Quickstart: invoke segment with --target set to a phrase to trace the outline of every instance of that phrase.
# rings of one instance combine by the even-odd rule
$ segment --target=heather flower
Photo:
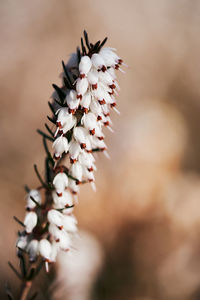
[[[77,221],[73,214],[74,206],[77,202],[77,196],[80,190],[80,186],[85,183],[90,183],[93,189],[96,190],[95,181],[95,173],[96,169],[94,154],[96,152],[103,152],[108,158],[107,147],[104,140],[105,138],[104,128],[111,130],[112,122],[110,118],[111,108],[118,112],[116,105],[116,97],[119,86],[116,80],[116,70],[121,70],[122,61],[113,48],[103,48],[107,38],[94,44],[89,43],[87,33],[84,32],[86,47],[82,39],[82,49],[77,48],[77,53],[73,53],[69,59],[68,63],[62,62],[63,70],[61,74],[62,82],[62,87],[53,84],[54,92],[52,96],[53,101],[48,103],[53,116],[47,117],[52,124],[52,127],[45,123],[48,133],[38,130],[38,133],[42,135],[44,147],[46,152],[45,165],[45,179],[40,174],[35,164],[34,168],[40,182],[40,186],[36,189],[30,190],[27,186],[26,207],[27,212],[23,223],[16,218],[23,227],[23,231],[19,233],[19,237],[17,243],[19,259],[24,259],[24,251],[28,255],[30,262],[38,262],[42,258],[48,271],[48,264],[56,261],[56,258],[60,251],[70,251],[72,244],[72,237],[77,231]],[[52,141],[53,154],[49,149],[47,141]]]

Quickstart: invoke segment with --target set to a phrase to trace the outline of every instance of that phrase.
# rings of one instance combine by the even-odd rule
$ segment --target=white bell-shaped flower
[[[110,74],[110,73],[106,71],[104,72],[99,72],[99,81],[100,81],[105,84],[108,85],[112,85],[113,83],[113,78]]]
[[[99,54],[95,53],[96,54],[93,54],[91,58],[92,64],[98,71],[102,71],[105,72],[107,68],[106,69],[106,65],[104,59]]]
[[[104,60],[106,64],[106,66],[110,66],[115,67],[116,64],[121,64],[122,62],[122,61],[119,57],[113,50],[114,49],[105,47],[100,50],[99,54]]]
[[[41,204],[41,195],[39,191],[35,189],[31,190],[30,191],[27,195],[27,203],[26,207],[29,209],[32,209],[36,207],[36,203],[34,203],[37,202],[39,204]],[[32,198],[36,201],[34,202],[34,201],[30,198]]]
[[[104,138],[104,134],[103,134],[101,126],[97,126],[95,129],[95,135],[98,139],[103,140]]]
[[[75,90],[70,90],[68,94],[67,92],[66,99],[66,101],[69,107],[69,112],[74,113],[78,107],[79,105],[80,100],[77,98],[77,94]]]
[[[84,114],[81,120],[82,125],[87,129],[88,129],[91,135],[94,135],[95,134],[95,130],[98,125],[97,124],[97,119],[95,115],[91,112],[87,113],[89,114]]]
[[[80,61],[79,66],[80,78],[84,78],[85,76],[86,75],[87,75],[90,70],[92,66],[92,63],[90,58],[88,57],[90,56],[82,56]]]
[[[73,215],[69,216],[67,215],[63,215],[63,229],[64,227],[65,231],[72,233],[78,232],[77,231],[77,220]]]
[[[51,223],[57,226],[58,226],[59,229],[62,229],[63,227],[63,220],[62,216],[63,217],[62,213],[54,209],[52,209],[48,211],[47,218],[50,224]]]
[[[78,160],[80,163],[82,165],[90,169],[91,168],[93,168],[95,160],[93,155],[90,153],[88,153],[84,151],[85,152],[80,153],[78,159]]]
[[[115,80],[117,78],[115,69],[112,67],[108,69],[107,68],[107,72],[112,76],[113,80]]]
[[[70,129],[76,125],[76,117],[74,116],[70,113],[69,112],[68,108],[62,108],[58,110],[57,122],[56,123],[58,128],[55,134],[56,137],[57,133],[57,132],[62,130],[63,133],[65,133],[69,131]]]
[[[72,140],[69,145],[69,151],[70,159],[71,163],[75,163],[77,160],[78,156],[82,151],[82,150],[79,143],[77,141],[73,140]]]
[[[89,92],[87,92],[83,97],[80,104],[86,114],[88,112],[91,101],[91,93]]]
[[[64,107],[61,108],[56,111],[57,119],[56,123],[59,128],[62,128],[63,124],[68,121],[71,116],[72,115],[68,112],[68,108]]]
[[[72,164],[69,170],[70,176],[71,174],[74,178],[80,182],[82,181],[82,165],[78,162],[74,163],[76,164]]]
[[[75,195],[78,193],[79,193],[80,188],[79,187],[79,186],[75,180],[71,179],[69,179],[69,187],[72,193]]]
[[[97,137],[91,136],[90,141],[91,139],[92,148],[94,148],[92,149],[97,148],[103,151],[103,150],[107,149],[105,142],[103,140],[99,140]]]
[[[51,245],[50,261],[51,262],[56,262],[56,258],[59,250],[59,247],[57,243],[56,242],[52,242]]]
[[[21,249],[25,249],[26,248],[28,243],[28,239],[27,235],[23,235],[19,236],[19,237],[17,241],[16,246],[17,247]]]
[[[71,193],[67,190],[65,191],[63,191],[62,196],[59,197],[55,191],[52,192],[52,195],[54,204],[54,208],[59,209],[61,209],[65,207],[71,206],[73,205],[73,201]]]
[[[30,261],[35,261],[39,253],[39,241],[35,239],[33,239],[33,241],[32,239],[28,245],[27,249],[27,253],[28,251]]]
[[[102,108],[100,104],[97,100],[92,100],[90,106],[90,108],[91,112],[95,114],[97,118],[97,120],[101,120],[102,118]]]
[[[83,174],[84,178],[90,182],[94,181],[95,180],[94,173],[89,171],[88,170],[88,169],[84,167],[83,170]]]
[[[31,211],[32,212],[28,212],[25,217],[24,221],[25,229],[27,233],[31,233],[33,229],[34,229],[37,224],[37,215],[36,213]]]
[[[59,246],[61,250],[66,251],[67,251],[71,248],[72,244],[70,235],[66,232],[63,230],[64,231],[60,232],[60,239],[58,243]]]
[[[48,229],[49,233],[52,235],[56,242],[59,242],[60,235],[63,234],[63,230],[60,230],[54,223],[50,223]]]
[[[88,86],[88,81],[86,77],[84,78],[78,78],[76,84],[77,97],[78,99],[82,99],[83,95],[87,92]]]
[[[68,179],[67,175],[63,172],[58,173],[54,178],[53,183],[53,184],[55,188],[58,195],[58,196],[62,196],[62,194],[65,189],[68,185]]]
[[[39,246],[39,252],[41,256],[45,258],[45,260],[49,262],[51,257],[52,246],[50,242],[46,239],[42,239],[41,241],[40,239]]]
[[[97,89],[98,85],[99,76],[100,75],[98,74],[103,72],[99,72],[94,68],[92,68],[88,74],[87,77],[89,84],[92,85],[92,89],[95,90],[93,89]]]
[[[77,127],[75,127],[73,131],[73,135],[76,141],[79,142],[82,149],[86,148],[86,145],[88,133],[87,129],[83,128],[85,127],[79,126]]]
[[[69,148],[68,139],[63,136],[61,136],[57,138],[56,139],[54,142],[52,148],[53,146],[54,151],[54,155],[56,159],[59,159],[63,153],[64,151],[66,154]]]

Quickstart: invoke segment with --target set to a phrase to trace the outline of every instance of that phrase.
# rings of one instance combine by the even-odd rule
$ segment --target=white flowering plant
[[[107,147],[104,141],[104,126],[112,131],[110,113],[111,109],[119,113],[116,107],[116,95],[119,90],[119,86],[116,80],[116,70],[121,70],[122,60],[116,53],[116,49],[104,47],[107,38],[94,44],[90,43],[86,31],[84,31],[84,41],[81,37],[81,49],[77,48],[77,53],[73,53],[67,63],[62,62],[63,70],[61,74],[62,82],[62,87],[53,84],[54,91],[52,95],[52,101],[48,103],[52,113],[51,117],[47,116],[52,125],[45,124],[46,132],[38,130],[43,139],[44,148],[46,152],[45,163],[45,179],[41,176],[35,164],[34,169],[41,185],[36,189],[29,189],[26,185],[26,214],[23,222],[14,217],[23,228],[18,234],[18,238],[16,246],[20,264],[20,272],[10,263],[8,264],[22,281],[22,286],[20,299],[27,299],[33,279],[37,276],[43,264],[48,272],[50,264],[55,262],[59,251],[69,251],[73,244],[73,236],[77,231],[77,221],[73,213],[74,206],[77,202],[77,195],[82,184],[89,183],[95,191],[95,178],[94,174],[96,170],[94,153],[103,152],[108,158]],[[15,299],[8,288],[7,293],[9,299]],[[48,142],[52,143],[53,154],[49,149]],[[35,298],[34,294],[31,299]]]

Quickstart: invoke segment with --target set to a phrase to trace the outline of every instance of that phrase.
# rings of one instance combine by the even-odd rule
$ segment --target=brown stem
[[[27,300],[27,297],[29,292],[32,285],[32,281],[27,281],[23,283],[21,290],[20,298],[18,299],[23,300]]]

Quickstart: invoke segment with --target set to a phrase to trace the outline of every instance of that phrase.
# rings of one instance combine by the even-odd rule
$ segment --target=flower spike
[[[113,48],[104,48],[107,38],[95,43],[90,43],[87,33],[84,29],[84,38],[81,38],[81,48],[77,47],[76,52],[72,54],[68,62],[62,61],[62,86],[52,85],[55,91],[52,96],[53,100],[48,103],[52,116],[47,118],[51,122],[51,126],[45,123],[47,133],[37,130],[42,137],[45,151],[45,169],[41,176],[35,163],[34,169],[40,183],[39,188],[31,189],[26,186],[26,214],[23,223],[17,217],[13,218],[24,228],[19,232],[16,246],[21,263],[26,262],[25,255],[28,257],[30,264],[26,272],[18,273],[19,277],[23,279],[23,284],[35,278],[41,267],[41,260],[48,273],[50,265],[55,262],[59,251],[69,251],[73,247],[72,238],[77,231],[77,221],[73,214],[74,207],[77,202],[77,196],[80,190],[80,186],[85,183],[90,183],[93,190],[96,191],[95,180],[95,173],[96,169],[94,156],[95,152],[104,152],[105,157],[109,158],[105,141],[104,127],[113,132],[110,114],[112,109],[118,113],[115,97],[119,88],[116,78],[117,70],[121,70],[123,63],[122,59],[118,56]],[[10,264],[11,268],[15,271],[14,267]],[[48,147],[51,142],[52,147]]]

